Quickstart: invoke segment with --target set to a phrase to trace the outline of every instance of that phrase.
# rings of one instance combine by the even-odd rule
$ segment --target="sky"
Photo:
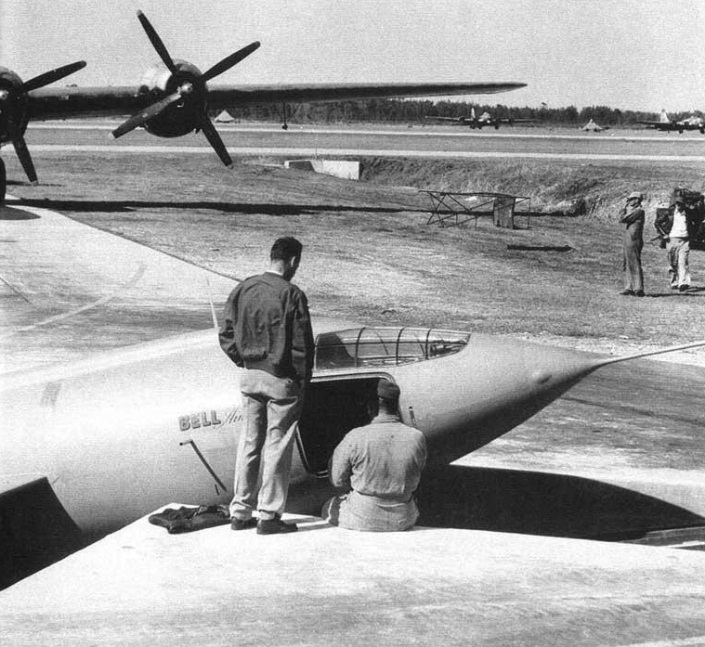
[[[86,60],[89,66],[70,79],[79,86],[138,85],[147,67],[159,61],[136,17],[136,10],[144,10],[174,58],[187,59],[204,71],[230,53],[257,39],[263,44],[259,50],[211,84],[260,84],[326,82],[457,82],[517,81],[529,84],[526,88],[505,94],[472,96],[463,99],[483,103],[538,107],[545,102],[549,107],[605,105],[614,108],[658,112],[663,108],[673,112],[705,108],[705,0],[201,0],[114,0],[110,2],[77,2],[73,0],[0,0],[0,65],[11,68],[24,79],[74,60]]]

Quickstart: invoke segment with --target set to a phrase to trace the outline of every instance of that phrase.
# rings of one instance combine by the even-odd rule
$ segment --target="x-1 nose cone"
[[[427,432],[428,441],[436,445],[443,461],[454,460],[486,444],[520,424],[548,405],[601,365],[600,359],[582,352],[515,340],[474,334],[465,349],[452,356],[418,365],[416,376],[412,372],[415,368],[410,366],[401,386],[403,397],[408,394],[411,403],[414,391],[420,396],[416,400],[428,403],[424,410],[413,412],[418,427]]]

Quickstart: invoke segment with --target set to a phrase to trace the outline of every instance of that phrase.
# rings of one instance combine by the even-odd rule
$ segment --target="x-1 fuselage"
[[[100,532],[115,529],[171,501],[218,503],[229,501],[240,422],[238,381],[241,371],[221,351],[214,331],[209,330],[115,351],[69,365],[11,373],[0,377],[0,413],[4,428],[0,440],[0,473],[4,483],[25,484],[45,477],[68,514],[82,530]],[[579,353],[534,344],[461,332],[412,328],[368,328],[336,330],[337,322],[322,322],[317,327],[316,369],[306,402],[292,474],[291,506],[298,507],[297,498],[326,483],[325,469],[334,446],[351,427],[369,422],[369,403],[377,380],[384,375],[401,387],[400,411],[403,421],[422,430],[428,439],[431,464],[444,464],[482,446],[533,415],[601,364]]]

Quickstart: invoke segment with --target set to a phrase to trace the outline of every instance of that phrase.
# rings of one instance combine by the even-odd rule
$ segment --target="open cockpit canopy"
[[[402,327],[365,327],[325,333],[316,336],[315,370],[328,370],[373,367],[384,367],[404,364],[437,358],[456,353],[463,349],[469,341],[470,333],[437,329]]]

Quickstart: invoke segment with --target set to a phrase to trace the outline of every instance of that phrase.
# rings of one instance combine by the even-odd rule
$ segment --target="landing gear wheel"
[[[6,168],[3,160],[0,158],[0,205],[4,204],[6,192]]]

